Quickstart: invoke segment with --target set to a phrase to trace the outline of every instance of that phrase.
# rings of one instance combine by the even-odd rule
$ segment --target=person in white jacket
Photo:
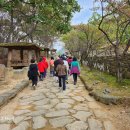
[[[69,69],[69,65],[66,59],[66,57],[62,57],[62,59],[64,63],[64,65],[65,65],[67,69],[66,82],[67,84],[68,82],[68,77]]]

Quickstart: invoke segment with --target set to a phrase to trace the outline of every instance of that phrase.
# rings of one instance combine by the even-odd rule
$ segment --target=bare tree
[[[117,81],[120,82],[122,81],[122,63],[120,59],[120,54],[121,56],[119,49],[120,44],[123,42],[124,35],[130,24],[130,17],[128,17],[126,13],[123,10],[124,7],[127,6],[124,2],[122,6],[122,0],[121,2],[105,0],[104,2],[104,0],[100,0],[101,3],[102,15],[100,22],[98,27],[99,29],[105,36],[109,42],[113,47],[115,51],[116,68],[116,71]],[[111,36],[109,32],[109,30],[104,29],[103,26],[106,22],[107,21],[111,22],[112,21],[115,26],[115,28],[116,28],[114,32],[115,38],[111,38]],[[130,44],[128,41],[128,44],[127,44],[123,54],[125,54],[127,51]],[[107,3],[108,5],[105,4]],[[128,1],[127,2],[128,4]]]

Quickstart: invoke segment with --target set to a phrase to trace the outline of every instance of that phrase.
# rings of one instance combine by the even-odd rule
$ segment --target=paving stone
[[[33,96],[29,98],[22,100],[21,99],[21,103],[23,103],[33,101],[38,101],[44,99],[46,97],[43,95],[36,95],[38,96]]]
[[[28,109],[32,107],[31,105],[22,105],[17,107],[19,107],[19,108],[23,110]]]
[[[25,116],[18,116],[14,118],[14,122],[16,125],[20,123],[20,122],[24,120]]]
[[[47,97],[52,99],[56,98],[56,95],[52,94],[50,95],[47,96]]]
[[[69,130],[87,130],[88,126],[88,124],[82,121],[75,121],[74,123],[66,125],[66,129]],[[97,130],[96,128],[95,130]]]
[[[67,99],[71,97],[68,96],[68,92],[67,94],[65,90],[64,92],[62,92],[55,94],[59,97],[57,98],[62,98],[60,99],[64,98]]]
[[[76,112],[76,110],[70,109],[68,111],[73,114],[77,113]]]
[[[72,104],[74,104],[76,102],[72,99],[63,99],[62,102]]]
[[[51,105],[55,105],[59,103],[61,101],[58,99],[52,99],[50,102]]]
[[[50,112],[44,115],[47,117],[54,117],[65,116],[69,115],[69,112],[66,110],[58,110],[60,111],[56,111]]]
[[[75,88],[76,87],[72,84],[67,84],[67,88],[71,90],[74,90]]]
[[[75,108],[72,109],[83,111],[81,110],[88,111],[89,111],[87,104],[79,104],[73,107]]]
[[[74,97],[75,96],[74,93],[69,93],[68,96]]]
[[[14,112],[14,115],[17,116],[22,115],[28,113],[32,112],[31,111],[27,109],[25,110],[18,110]]]
[[[50,119],[49,121],[51,125],[55,128],[59,127],[63,127],[68,124],[72,123],[75,119],[73,117],[69,116],[63,116],[65,117],[61,117]]]
[[[30,113],[27,113],[26,116],[35,116],[44,115],[46,112],[46,110],[40,110],[38,111],[34,111]]]
[[[13,130],[27,130],[29,127],[29,123],[26,121],[23,122],[19,124],[19,125],[12,129]]]
[[[44,88],[43,88],[39,90],[43,92],[43,94],[47,94],[45,93],[50,92],[50,89]]]
[[[58,93],[59,91],[59,89],[53,88],[52,87],[51,92]]]
[[[0,118],[0,124],[9,124],[13,123],[14,119],[14,115],[1,115]]]
[[[73,91],[69,89],[67,89],[63,92],[67,95]]]
[[[80,96],[74,96],[76,97],[72,97],[74,100],[75,98],[75,100],[80,102],[86,100],[82,97]]]
[[[47,120],[44,118],[40,116],[36,116],[38,117],[33,117],[33,128],[36,129],[44,128],[46,126]]]
[[[108,116],[104,111],[97,109],[98,110],[94,110],[94,113],[97,118],[102,118],[100,119],[108,118]]]
[[[10,124],[0,124],[0,130],[10,130]]]
[[[19,105],[24,106],[29,105],[33,103],[33,101],[28,101],[26,102],[20,102]]]
[[[66,109],[71,108],[71,105],[67,103],[61,103],[57,104],[55,108],[60,109]]]
[[[110,121],[104,121],[104,124],[105,130],[117,130],[115,128]]]
[[[36,106],[35,109],[38,110],[44,109],[48,110],[52,108],[54,105],[48,104],[41,106]]]
[[[47,98],[45,99],[40,100],[32,103],[35,105],[40,106],[50,103],[48,102],[51,101]]]
[[[28,95],[22,94],[24,95],[20,95],[19,98],[23,100],[31,97],[32,96]]]
[[[103,130],[103,126],[101,122],[100,121],[93,118],[90,118],[89,120],[88,118],[89,130]]]
[[[69,99],[70,97],[65,95],[61,95],[57,97],[60,99]]]
[[[24,121],[26,121],[32,119],[32,117],[30,116],[26,117],[25,117]]]
[[[85,86],[82,84],[83,83],[79,84],[79,87],[83,88]]]
[[[77,90],[74,90],[74,92],[79,93],[83,91],[84,90],[79,89],[75,89]]]
[[[72,116],[82,121],[87,121],[88,117],[89,117],[93,114],[91,112],[79,111],[74,115]]]

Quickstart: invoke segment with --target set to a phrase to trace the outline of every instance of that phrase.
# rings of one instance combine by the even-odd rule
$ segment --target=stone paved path
[[[46,80],[39,82],[39,88],[38,86],[36,90],[31,90],[28,87],[29,91],[26,93],[22,92],[22,93],[18,98],[17,106],[15,106],[12,116],[11,114],[9,120],[0,120],[0,130],[116,130],[109,119],[109,116],[104,112],[102,108],[94,99],[90,97],[84,87],[84,86],[78,78],[78,85],[74,86],[71,78],[70,77],[69,84],[67,84],[67,90],[63,93],[58,87],[58,83],[55,83],[54,79],[52,77],[48,77]]]

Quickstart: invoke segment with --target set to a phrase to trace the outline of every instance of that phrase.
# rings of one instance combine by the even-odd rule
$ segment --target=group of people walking
[[[40,58],[38,63],[35,62],[37,61],[33,58],[32,60],[31,58],[31,63],[29,67],[28,74],[29,81],[30,80],[32,80],[32,88],[35,89],[37,85],[38,79],[39,76],[39,81],[43,81],[44,78],[46,78],[46,75],[48,67],[49,66],[47,61],[46,58],[46,57],[41,58],[43,57]]]
[[[48,67],[50,67],[50,75],[51,77],[55,77],[56,81],[59,82],[59,88],[64,91],[65,89],[66,91],[66,83],[68,83],[68,77],[69,75],[73,75],[74,85],[76,85],[77,81],[77,77],[80,73],[80,67],[79,62],[78,62],[76,57],[68,57],[65,55],[61,55],[63,56],[57,56],[55,60],[54,61],[54,57],[51,57],[50,61],[49,62],[49,63],[47,62],[46,57],[40,58],[38,63],[37,64],[33,58],[31,61],[31,63],[29,67],[28,76],[31,81],[32,79],[32,87],[34,90],[37,85],[38,79],[40,80],[38,81],[43,81],[44,78],[46,78],[46,75]]]

